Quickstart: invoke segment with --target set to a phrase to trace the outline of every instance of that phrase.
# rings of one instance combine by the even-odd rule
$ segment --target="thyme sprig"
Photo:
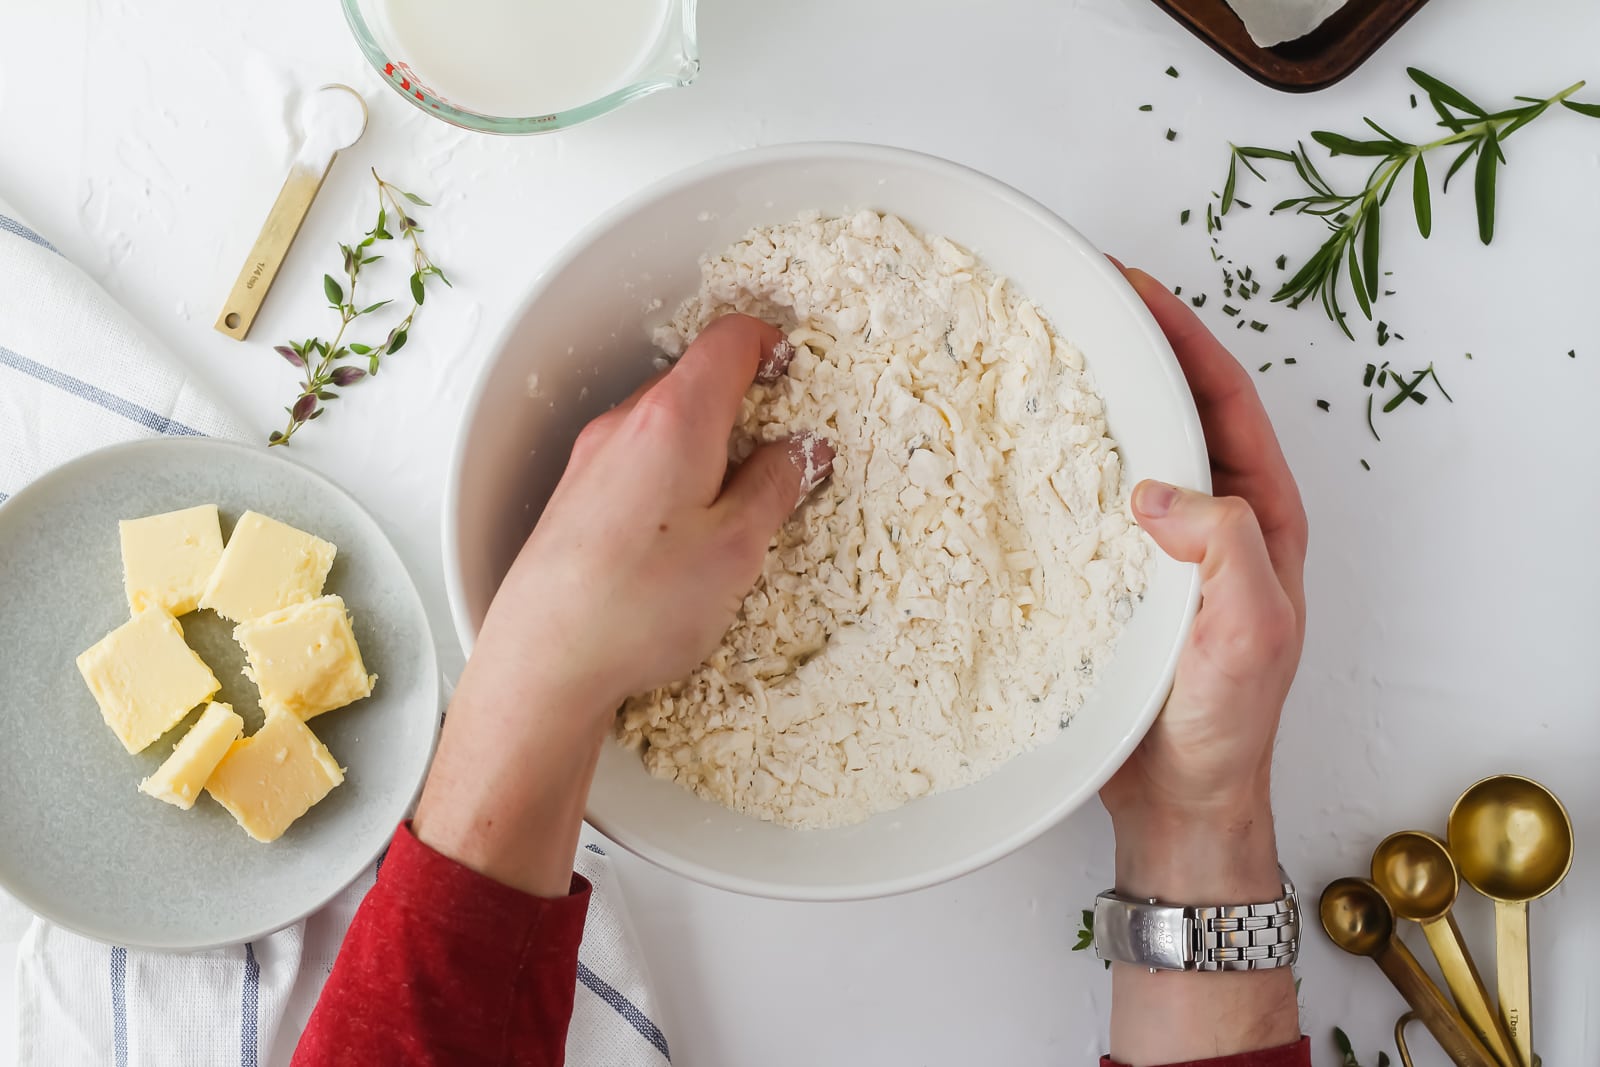
[[[1600,105],[1568,99],[1586,84],[1581,80],[1547,98],[1516,96],[1517,105],[1491,112],[1451,86],[1417,68],[1407,68],[1412,81],[1426,94],[1446,135],[1416,144],[1395,136],[1369,118],[1362,119],[1378,137],[1353,137],[1325,130],[1314,131],[1311,138],[1333,155],[1376,159],[1364,185],[1355,192],[1340,192],[1320,173],[1303,143],[1297,142],[1293,150],[1231,145],[1230,161],[1217,216],[1225,216],[1239,202],[1236,197],[1240,164],[1258,179],[1266,180],[1258,164],[1273,162],[1290,165],[1307,192],[1279,201],[1272,210],[1322,217],[1331,232],[1317,250],[1271,297],[1297,308],[1308,299],[1316,301],[1348,337],[1354,339],[1339,297],[1346,283],[1364,317],[1372,320],[1372,305],[1380,299],[1382,210],[1404,171],[1410,166],[1413,213],[1419,234],[1426,240],[1432,232],[1432,188],[1425,157],[1442,148],[1460,147],[1445,173],[1439,193],[1446,193],[1451,179],[1475,158],[1473,181],[1479,238],[1486,245],[1494,238],[1497,172],[1506,161],[1503,145],[1512,135],[1556,105],[1589,117],[1600,117]]]
[[[1335,1026],[1333,1030],[1333,1037],[1335,1045],[1341,1056],[1338,1067],[1362,1067],[1354,1051],[1352,1043],[1342,1028]],[[1390,1059],[1386,1052],[1379,1051],[1375,1067],[1389,1067]]]
[[[1085,909],[1081,911],[1080,927],[1077,933],[1077,940],[1071,951],[1084,951],[1094,948],[1094,914],[1092,910]],[[1109,960],[1103,960],[1105,969],[1109,970],[1111,964]]]
[[[339,243],[344,281],[325,273],[322,284],[330,309],[339,312],[340,325],[330,342],[314,337],[277,346],[274,351],[303,373],[299,393],[291,406],[284,408],[289,418],[284,429],[271,432],[268,446],[287,445],[298,430],[325,413],[324,403],[340,398],[339,390],[378,374],[384,356],[398,352],[407,343],[416,315],[426,300],[427,279],[436,277],[448,287],[451,283],[422,247],[418,235],[425,231],[408,212],[407,204],[430,207],[427,201],[388,182],[372,171],[380,203],[375,225],[354,245]],[[363,268],[385,257],[370,252],[377,242],[397,239],[389,228],[392,218],[395,231],[410,242],[411,271],[409,279],[410,309],[377,345],[344,340],[350,325],[394,302],[392,297],[358,307],[356,295]],[[351,357],[365,357],[366,369],[343,361]]]

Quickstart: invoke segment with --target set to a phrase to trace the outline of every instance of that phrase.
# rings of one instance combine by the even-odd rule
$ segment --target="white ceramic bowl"
[[[755,150],[708,162],[658,183],[597,220],[547,269],[490,353],[467,407],[446,486],[444,545],[446,576],[456,627],[469,651],[495,591],[562,472],[572,442],[583,425],[629,392],[651,371],[650,329],[698,286],[698,259],[739,239],[751,226],[787,222],[809,208],[833,214],[876,208],[970,248],[1039,304],[1061,334],[1086,353],[1131,479],[1151,477],[1208,490],[1209,466],[1193,401],[1169,346],[1133,291],[1100,252],[1050,210],[990,177],[940,159],[896,149],[855,144],[799,144]],[[637,754],[607,745],[591,793],[587,817],[599,830],[650,861],[707,884],[756,895],[814,900],[862,898],[916,889],[974,870],[1029,842],[1090,798],[1132,751],[1159,711],[1199,600],[1195,569],[1159,558],[1145,597],[1086,703],[1060,738],[1011,762],[980,783],[919,800],[855,826],[802,833],[739,815],[646,773]]]

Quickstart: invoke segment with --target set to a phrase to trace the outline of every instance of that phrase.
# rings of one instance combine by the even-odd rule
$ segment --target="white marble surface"
[[[1550,0],[1533,10],[1484,0],[1431,4],[1350,81],[1312,97],[1282,96],[1246,80],[1143,0],[814,0],[804,5],[703,0],[704,78],[690,90],[656,96],[597,123],[542,140],[494,140],[439,126],[402,103],[364,66],[333,3],[291,0],[269,8],[159,0],[0,0],[0,191],[266,434],[293,384],[267,343],[324,323],[318,280],[336,240],[369,224],[368,165],[430,197],[431,248],[458,286],[429,303],[409,349],[294,444],[294,458],[330,473],[379,514],[425,593],[447,666],[460,666],[443,599],[437,534],[443,462],[472,371],[529,281],[588,217],[651,180],[704,157],[756,144],[818,138],[880,141],[938,153],[989,171],[1051,205],[1107,249],[1210,298],[1206,316],[1228,328],[1202,225],[1175,222],[1221,182],[1227,142],[1283,144],[1317,126],[1354,130],[1362,113],[1421,134],[1427,114],[1408,110],[1404,66],[1415,63],[1494,103],[1599,74],[1600,10],[1582,0]],[[1586,952],[1600,937],[1600,774],[1599,560],[1594,557],[1600,434],[1596,435],[1600,123],[1561,113],[1518,134],[1501,175],[1500,233],[1491,249],[1477,245],[1465,186],[1437,204],[1431,243],[1392,222],[1385,251],[1398,291],[1383,316],[1408,339],[1381,352],[1408,365],[1436,361],[1454,397],[1389,420],[1375,445],[1360,416],[1359,367],[1378,354],[1369,330],[1348,344],[1313,310],[1270,309],[1268,333],[1227,332],[1247,365],[1297,356],[1258,378],[1306,495],[1313,531],[1308,649],[1279,744],[1278,806],[1284,861],[1311,897],[1333,876],[1363,871],[1371,846],[1389,829],[1441,826],[1456,792],[1483,773],[1518,769],[1546,780],[1568,801],[1580,852],[1566,887],[1534,910],[1536,1025],[1546,1064],[1600,1060],[1600,990]],[[1102,811],[1086,810],[1015,856],[955,883],[897,899],[828,907],[729,897],[625,860],[621,872],[654,971],[677,1062],[698,1065],[1089,1063],[1104,1048],[1110,984],[1095,962],[1069,952],[1079,908],[1110,881],[1112,840]],[[210,324],[286,168],[293,94],[335,79],[361,87],[373,108],[371,132],[336,168],[247,346],[220,337]],[[1367,1055],[1384,1046],[1400,1003],[1370,964],[1342,955],[1312,932],[1302,961],[1304,1018],[1321,1065],[1335,1062],[1328,1029],[1342,1023]],[[1260,206],[1228,227],[1229,248],[1262,265],[1315,239],[1315,224],[1263,218],[1267,195],[1240,193]],[[1473,898],[1461,906],[1469,938],[1489,957],[1489,909]],[[1,980],[0,1049],[12,1056],[9,973]]]

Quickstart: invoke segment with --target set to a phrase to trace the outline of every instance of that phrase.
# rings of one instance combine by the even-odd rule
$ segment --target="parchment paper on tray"
[[[1266,48],[1299,38],[1313,31],[1330,16],[1344,6],[1349,0],[1226,0],[1239,16],[1250,36],[1259,47]]]

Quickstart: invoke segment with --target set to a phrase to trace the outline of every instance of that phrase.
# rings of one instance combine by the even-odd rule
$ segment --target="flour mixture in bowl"
[[[757,442],[813,430],[838,448],[831,479],[780,531],[761,575],[721,645],[688,679],[629,700],[618,717],[617,736],[641,752],[646,768],[740,812],[798,828],[837,827],[988,775],[1007,760],[1060,734],[1081,704],[1145,587],[1149,543],[1128,517],[1119,456],[1081,354],[1058,337],[1035,306],[950,240],[919,235],[895,216],[864,212],[849,218],[802,217],[794,223],[756,230],[702,266],[701,288],[655,336],[671,356],[719,314],[741,311],[783,326],[796,350],[785,379],[753,388],[734,433],[733,458],[747,456]]]

